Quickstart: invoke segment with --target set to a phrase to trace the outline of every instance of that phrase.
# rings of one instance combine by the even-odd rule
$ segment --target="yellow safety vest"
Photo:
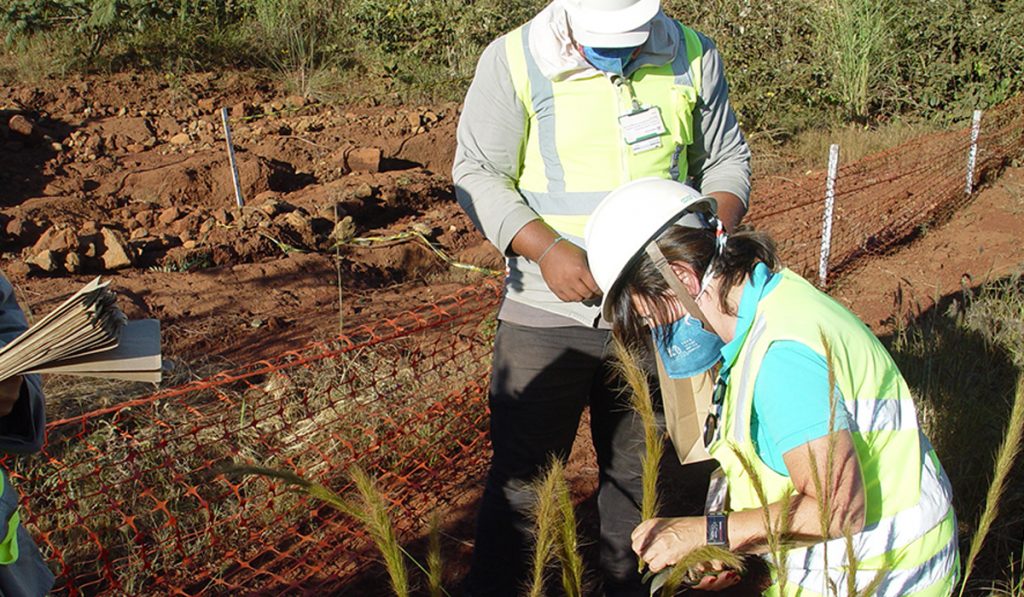
[[[552,227],[583,247],[584,227],[590,215],[607,193],[628,181],[653,176],[684,181],[687,176],[686,148],[693,142],[693,114],[701,86],[703,47],[696,32],[679,24],[682,33],[681,46],[673,61],[665,65],[641,67],[618,85],[601,73],[552,82],[542,74],[530,52],[528,43],[530,27],[529,23],[506,35],[506,54],[515,91],[526,112],[526,136],[522,149],[518,188],[530,206]],[[658,108],[665,129],[659,147],[637,152],[625,142],[619,118],[632,112],[634,96],[641,106]]]
[[[0,565],[8,565],[18,560],[19,554],[17,535],[17,531],[20,521],[20,516],[17,506],[17,496],[7,477],[6,471],[0,470],[0,499],[6,500],[3,509],[11,512],[5,521],[0,518],[0,523],[5,523],[0,544]]]
[[[883,570],[884,577],[875,595],[948,596],[957,580],[959,565],[956,526],[950,484],[928,440],[920,430],[909,387],[885,348],[864,324],[849,311],[790,270],[782,270],[780,283],[758,303],[755,319],[730,370],[722,408],[722,425],[709,449],[726,474],[731,512],[763,507],[754,483],[739,461],[738,453],[753,465],[769,504],[796,493],[790,478],[774,471],[759,459],[750,432],[754,384],[764,357],[773,341],[797,341],[825,357],[823,337],[832,348],[832,369],[849,418],[866,497],[865,529],[853,537],[856,559],[855,582],[861,591]],[[769,594],[799,596],[831,595],[830,582],[844,594],[851,569],[845,538],[841,538],[790,551],[786,556],[787,587],[773,586]]]

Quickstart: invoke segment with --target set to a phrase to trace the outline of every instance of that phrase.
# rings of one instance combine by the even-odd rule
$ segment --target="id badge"
[[[635,153],[662,146],[659,137],[667,131],[662,120],[659,106],[653,106],[618,117],[625,143],[631,146]]]

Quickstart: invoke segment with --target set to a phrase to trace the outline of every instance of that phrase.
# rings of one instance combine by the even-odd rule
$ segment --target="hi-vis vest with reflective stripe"
[[[697,33],[681,25],[680,47],[673,61],[662,66],[643,66],[618,85],[603,74],[552,82],[541,73],[528,48],[531,22],[506,35],[506,51],[514,88],[527,114],[527,137],[522,152],[518,188],[528,203],[549,225],[582,246],[584,228],[589,216],[606,194],[622,184],[635,179],[652,176],[682,180],[687,176],[686,147],[693,142],[693,112],[700,88],[703,48]],[[636,153],[624,141],[618,118],[633,111],[630,84],[638,102],[645,107],[657,106],[666,130],[658,148]]]
[[[884,347],[863,323],[843,307],[789,270],[782,270],[780,283],[759,302],[753,324],[731,369],[723,404],[722,425],[709,451],[727,474],[730,510],[737,511],[762,507],[753,483],[736,454],[742,454],[755,469],[769,504],[796,492],[790,479],[775,472],[758,458],[750,431],[754,383],[768,347],[775,341],[789,340],[803,343],[824,357],[824,339],[831,347],[836,384],[848,412],[866,497],[866,528],[853,537],[857,571],[854,577],[858,590],[865,590],[880,570],[885,572],[875,595],[906,596],[948,596],[956,582],[959,566],[955,520],[950,485],[926,437],[920,430],[908,386]],[[832,595],[831,582],[845,595],[850,568],[845,537],[788,552],[786,588],[775,585],[769,594],[811,596]]]
[[[553,82],[542,73],[528,46],[532,21],[504,36],[506,56],[513,85],[526,114],[517,188],[529,206],[564,237],[584,248],[584,228],[593,211],[608,192],[631,180],[651,176],[684,181],[688,175],[687,148],[694,140],[693,114],[701,88],[703,45],[695,32],[683,26],[675,57],[669,64],[641,66],[618,86],[601,73]],[[537,264],[515,255],[508,260],[508,278],[506,298],[580,321],[589,327],[600,320],[600,309],[597,305],[561,302],[548,288]],[[619,119],[633,110],[631,88],[641,106],[657,106],[666,131],[660,137],[660,147],[637,153],[625,142]]]

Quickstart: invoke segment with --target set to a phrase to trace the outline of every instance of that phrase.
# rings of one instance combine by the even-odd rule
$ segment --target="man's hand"
[[[530,222],[521,229],[512,240],[511,248],[513,252],[539,264],[543,278],[548,287],[560,300],[568,302],[580,302],[598,297],[601,293],[590,271],[585,250],[573,243],[560,237],[557,231],[548,226],[543,220],[538,219]]]
[[[23,382],[23,377],[19,375],[0,381],[0,416],[6,416],[12,411],[21,393],[21,386]]]
[[[550,289],[560,300],[567,302],[579,302],[596,298],[602,294],[590,271],[585,251],[570,241],[561,240],[545,255],[539,264],[543,278]]]

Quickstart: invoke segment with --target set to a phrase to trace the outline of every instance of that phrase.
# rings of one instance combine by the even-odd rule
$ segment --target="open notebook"
[[[96,278],[55,309],[0,349],[0,380],[24,373],[54,373],[135,381],[160,382],[162,369],[159,321],[152,319],[129,321],[117,306],[115,294],[108,288],[108,283]]]

